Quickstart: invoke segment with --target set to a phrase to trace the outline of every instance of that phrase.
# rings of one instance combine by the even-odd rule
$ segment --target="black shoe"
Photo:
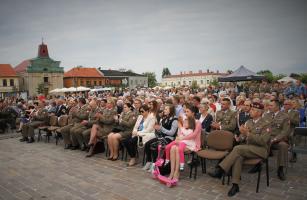
[[[278,174],[278,178],[283,181],[287,180],[286,179],[285,175],[283,171],[283,167],[281,165],[278,169],[278,173],[276,174]]]
[[[18,141],[23,142],[29,141],[28,140],[28,138],[24,137]]]
[[[222,168],[218,166],[219,167],[216,167],[214,172],[210,172],[208,173],[211,177],[215,178],[219,178],[219,179],[223,176],[224,172]]]
[[[261,171],[262,167],[263,166],[259,163],[257,164],[247,172],[250,173],[256,173],[260,171]]]
[[[81,146],[81,151],[86,151],[87,147],[84,145]]]
[[[20,130],[16,130],[17,133],[22,132],[21,128]]]
[[[119,159],[119,157],[115,158],[112,158],[111,161],[115,161]]]
[[[72,145],[70,144],[65,144],[64,150],[65,149],[71,149]]]
[[[69,149],[74,150],[80,149],[79,148],[79,146],[73,146]]]
[[[90,146],[90,148],[88,154],[87,153],[86,157],[92,157],[94,154],[94,146]]]
[[[35,142],[34,138],[32,136],[27,142],[27,143],[31,143]]]
[[[298,154],[294,153],[293,152],[292,157],[290,160],[291,163],[296,163],[297,159],[297,155]]]
[[[239,192],[239,186],[237,184],[233,184],[232,188],[229,190],[228,195],[230,197],[234,196],[235,194]]]

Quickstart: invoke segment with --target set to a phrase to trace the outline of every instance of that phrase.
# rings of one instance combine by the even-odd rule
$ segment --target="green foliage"
[[[265,76],[266,80],[271,83],[274,82],[275,82],[280,79],[286,76],[283,74],[274,75],[270,70],[262,70],[258,72],[257,73],[257,74]]]
[[[171,74],[168,68],[166,67],[167,68],[163,68],[162,75],[162,77],[166,76],[171,75]]]
[[[209,85],[218,86],[219,86],[219,83],[217,79],[215,79],[209,83],[211,84]]]
[[[301,73],[299,79],[299,81],[300,79],[302,83],[307,84],[307,73]]]
[[[148,77],[148,87],[149,87],[151,88],[156,86],[157,85],[156,74],[153,72],[146,72],[142,74]]]
[[[43,94],[44,92],[44,83],[40,83],[37,88],[36,90],[38,94]]]
[[[199,87],[196,80],[193,80],[191,84],[191,89],[194,89],[192,90],[197,89],[199,88]]]

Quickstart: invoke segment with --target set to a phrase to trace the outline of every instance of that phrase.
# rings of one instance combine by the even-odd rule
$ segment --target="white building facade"
[[[219,73],[219,71],[215,72],[210,72],[208,69],[207,72],[202,72],[204,71],[200,70],[197,72],[193,73],[192,71],[186,72],[180,72],[180,74],[166,76],[162,78],[161,86],[179,87],[180,86],[191,86],[194,80],[195,82],[196,80],[197,85],[202,88],[202,87],[206,87],[210,85],[210,83],[216,80],[217,80],[218,77],[228,75],[225,73]]]

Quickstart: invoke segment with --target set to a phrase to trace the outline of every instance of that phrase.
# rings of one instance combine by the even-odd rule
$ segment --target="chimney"
[[[217,73],[218,75],[219,71],[218,69],[216,73]]]
[[[209,73],[209,69],[207,69],[207,73]]]
[[[189,74],[192,74],[194,72],[190,71],[189,70]]]
[[[200,75],[202,72],[202,70],[199,70]]]
[[[183,74],[181,70],[180,75],[182,75]]]

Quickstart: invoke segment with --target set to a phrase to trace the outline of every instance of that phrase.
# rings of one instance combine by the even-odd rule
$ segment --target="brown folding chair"
[[[49,116],[49,121],[48,125],[42,126],[41,126],[37,129],[39,130],[38,137],[38,141],[42,140],[41,139],[42,134],[41,131],[47,132],[46,133],[46,138],[45,142],[49,142],[50,138],[49,139],[51,132],[47,129],[52,126],[56,126],[58,121],[57,116],[51,115],[53,116]]]
[[[234,138],[233,133],[229,132],[230,131],[218,130],[214,130],[208,135],[207,140],[207,147],[204,149],[197,152],[197,156],[199,157],[201,161],[202,171],[204,173],[206,173],[206,160],[216,160],[220,161],[221,160],[229,154],[233,147]],[[224,176],[223,179],[224,181]]]

